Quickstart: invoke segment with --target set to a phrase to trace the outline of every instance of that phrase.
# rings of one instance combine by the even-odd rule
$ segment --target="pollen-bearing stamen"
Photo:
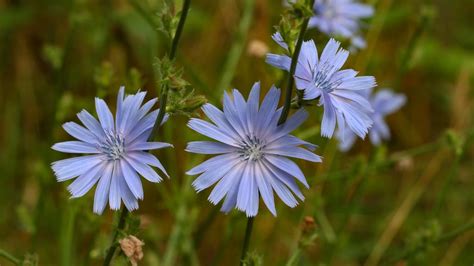
[[[247,136],[247,139],[242,142],[240,149],[240,153],[241,153],[244,160],[257,161],[261,159],[264,155],[264,150],[265,146],[262,141],[255,137],[251,138]]]
[[[109,160],[116,160],[120,159],[125,152],[125,140],[122,134],[110,130],[105,132],[106,136],[104,140],[100,145],[100,149],[104,152]]]

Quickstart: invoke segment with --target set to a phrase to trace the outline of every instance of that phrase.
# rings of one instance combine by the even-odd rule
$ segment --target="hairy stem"
[[[294,76],[296,69],[297,64],[299,55],[303,41],[303,40],[308,24],[310,18],[308,17],[304,19],[304,20],[301,26],[297,41],[292,57],[291,63],[286,92],[285,95],[285,100],[281,115],[279,119],[278,124],[279,125],[283,124],[286,120],[288,116],[291,105],[291,98],[294,80]],[[314,0],[311,0],[311,8],[314,4]]]
[[[110,265],[112,259],[114,254],[117,247],[118,246],[116,242],[120,232],[121,231],[125,228],[126,224],[126,219],[128,215],[128,210],[125,208],[123,208],[120,213],[119,223],[118,221],[117,227],[114,231],[114,234],[112,239],[111,244],[107,252],[103,265],[106,266]]]
[[[172,43],[170,50],[169,59],[171,60],[175,59],[177,51],[179,40],[181,36],[190,6],[191,0],[184,0],[180,18],[175,34],[173,38]],[[160,107],[158,115],[151,133],[149,138],[153,138],[154,135],[158,128],[162,123],[165,116],[169,87],[167,84],[162,87],[160,95]]]

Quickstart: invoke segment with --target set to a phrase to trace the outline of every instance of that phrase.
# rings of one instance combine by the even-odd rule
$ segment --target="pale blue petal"
[[[155,183],[161,182],[162,178],[148,165],[135,159],[131,156],[127,156],[125,159],[139,174],[149,181]]]
[[[87,143],[80,141],[67,141],[63,142],[60,142],[53,145],[52,148],[53,149],[57,151],[69,153],[100,153],[100,152],[97,148],[97,147],[89,143]]]
[[[104,100],[97,98],[95,98],[95,102],[96,110],[100,122],[103,129],[107,131],[113,131],[114,129],[114,121],[113,116],[110,110]]]
[[[258,211],[258,187],[255,180],[254,172],[253,167],[254,169],[254,163],[248,163],[245,167],[239,187],[239,191],[238,191],[236,208],[242,211],[246,212],[247,217],[252,217],[256,215]]]
[[[186,151],[199,154],[219,154],[233,152],[237,151],[236,147],[231,146],[223,143],[210,141],[192,141],[187,144]]]
[[[159,169],[169,178],[169,176],[164,167],[158,159],[153,155],[147,152],[137,151],[133,152],[131,152],[127,153],[126,157],[130,157],[137,161],[156,167]]]
[[[333,134],[336,126],[336,113],[332,102],[330,96],[323,92],[321,100],[323,104],[324,108],[324,112],[322,121],[321,130],[321,136],[330,138]]]
[[[131,145],[126,147],[127,152],[128,151],[146,150],[163,149],[161,148],[173,147],[171,144],[162,142],[135,142],[137,143],[132,143]]]
[[[260,135],[265,130],[266,130],[271,120],[272,116],[271,114],[275,113],[275,111],[277,108],[280,97],[281,91],[275,87],[273,85],[264,98],[261,106],[258,112],[256,134]]]
[[[195,179],[192,184],[192,185],[198,193],[199,192],[211,186],[218,181],[229,172],[229,170],[239,163],[239,161],[234,159],[235,160],[222,160],[220,161],[221,163],[219,167],[211,168],[207,170],[202,174]]]
[[[113,169],[113,164],[109,163],[103,170],[103,173],[99,180],[99,181],[96,188],[94,199],[94,204],[93,209],[94,213],[98,214],[102,214],[108,202],[110,188],[111,180]]]
[[[132,211],[138,209],[138,202],[136,198],[131,191],[125,180],[123,176],[120,176],[119,181],[120,192],[121,194],[122,200],[128,211]]]
[[[224,114],[230,125],[231,125],[241,138],[243,138],[247,135],[245,133],[245,128],[240,118],[239,111],[241,110],[237,110],[234,104],[234,100],[231,99],[230,95],[226,92],[224,93],[224,97],[223,106]],[[229,134],[227,135],[231,136],[233,135]]]
[[[273,190],[270,181],[268,181],[268,177],[264,176],[263,173],[264,173],[263,168],[264,167],[259,161],[256,165],[256,173],[255,177],[259,192],[262,197],[263,200],[269,211],[275,216],[277,216],[274,199]]]
[[[296,206],[297,206],[298,202],[297,201],[291,192],[279,179],[273,172],[268,169],[268,168],[269,167],[264,164],[262,168],[260,169],[263,171],[263,175],[266,176],[273,189],[280,199],[288,206],[292,208]]]
[[[68,186],[68,190],[71,194],[71,198],[76,198],[80,197],[84,195],[96,184],[100,177],[104,168],[107,164],[103,162],[103,163],[97,165],[81,175],[77,178]]]
[[[260,82],[255,82],[251,90],[248,98],[247,107],[247,128],[248,128],[250,132],[255,132],[255,129],[257,125],[257,121],[256,121],[258,113],[259,108],[260,94]]]
[[[267,149],[266,152],[270,154],[285,156],[297,158],[313,162],[322,162],[321,157],[303,148],[297,147],[287,147],[289,148],[281,149],[274,149],[276,150],[271,149]]]
[[[186,172],[186,174],[190,175],[194,175],[199,174],[210,169],[216,168],[220,167],[223,163],[225,163],[238,160],[240,156],[238,154],[232,153],[230,154],[226,154],[213,157],[200,164],[197,166]]]
[[[91,132],[97,137],[102,140],[105,136],[105,135],[104,131],[100,124],[90,113],[85,110],[82,110],[81,112],[77,114],[77,116],[80,120],[86,127]]]
[[[220,129],[213,125],[205,121],[198,119],[193,118],[188,122],[188,126],[192,129],[206,136],[227,144],[233,146],[237,146],[237,145],[234,139]]]
[[[103,155],[86,155],[88,156],[83,156],[61,160],[52,163],[52,168],[54,172],[58,182],[66,181],[75,177],[83,174],[99,164],[104,160]]]
[[[334,90],[331,94],[332,96],[336,96],[341,98],[345,98],[345,101],[357,103],[359,107],[358,109],[362,110],[366,112],[372,112],[374,111],[371,104],[364,96],[359,93],[355,91],[340,89],[338,90]]]
[[[376,82],[374,77],[372,76],[358,76],[360,77],[355,77],[343,80],[342,82],[338,87],[338,89],[355,90],[366,90],[372,88],[376,86]]]
[[[291,175],[301,182],[306,188],[310,188],[303,173],[296,163],[295,163],[291,160],[281,156],[271,155],[265,156],[265,158],[270,164],[271,164],[275,167]]]
[[[128,160],[120,160],[120,165],[123,176],[125,181],[135,198],[139,199],[143,199],[144,195],[143,194],[143,189],[142,184],[140,178],[132,167],[127,161]]]
[[[112,172],[111,183],[109,195],[109,205],[112,210],[119,210],[120,208],[121,202],[120,181],[123,177],[121,175],[120,166],[116,163],[115,162]]]
[[[155,123],[159,111],[157,110],[156,110],[143,117],[134,129],[130,131],[130,132],[127,136],[127,141],[129,142],[133,142],[145,132],[148,130],[152,129]],[[150,135],[144,137],[144,138],[148,139]]]
[[[291,58],[288,56],[284,55],[280,55],[269,53],[266,56],[265,62],[268,64],[280,69],[288,71],[290,70],[291,62]]]
[[[74,122],[68,122],[64,124],[63,123],[63,127],[68,134],[77,139],[91,144],[95,144],[99,143],[97,137],[88,130]]]
[[[281,32],[275,32],[272,36],[272,38],[277,44],[283,48],[288,51],[288,46],[284,40],[281,34],[279,33]]]
[[[247,120],[247,112],[248,112],[247,108],[247,104],[244,98],[240,92],[238,90],[234,89],[233,91],[233,95],[234,101],[233,101],[236,112],[235,113],[240,121],[240,125],[241,124],[244,131],[245,136],[250,135]]]
[[[399,109],[406,103],[406,99],[405,95],[401,94],[397,94],[387,89],[384,89],[377,92],[373,97],[372,102],[377,113],[379,113],[382,115],[387,115],[395,112]]]
[[[221,111],[213,105],[211,104],[206,104],[204,105],[203,105],[202,109],[206,116],[208,116],[211,121],[219,128],[223,130],[227,135],[234,137],[234,138],[239,136],[237,132],[229,123],[229,122],[223,112]]]
[[[266,145],[267,149],[282,149],[289,146],[298,146],[302,145],[308,149],[312,151],[314,151],[317,147],[317,145],[304,141],[294,136],[290,135],[286,135],[271,142]]]
[[[243,172],[245,166],[245,162],[240,164],[232,168],[218,183],[214,188],[210,194],[208,198],[209,201],[215,205],[223,199],[226,194],[235,186],[240,182]]]

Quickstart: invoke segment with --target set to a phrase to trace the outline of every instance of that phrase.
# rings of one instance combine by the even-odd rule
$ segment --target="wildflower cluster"
[[[160,86],[165,89],[164,97],[170,101],[166,108],[165,113],[192,115],[193,111],[203,105],[202,110],[213,123],[192,117],[188,127],[216,141],[194,141],[189,143],[186,150],[192,153],[217,155],[188,171],[188,175],[198,175],[192,186],[199,192],[216,184],[209,197],[209,201],[216,204],[225,198],[221,211],[228,212],[235,207],[250,216],[257,216],[260,195],[271,213],[276,215],[274,192],[286,205],[293,207],[304,197],[294,179],[309,187],[302,171],[289,157],[320,163],[322,158],[312,152],[316,146],[289,134],[306,120],[308,114],[304,109],[305,104],[317,100],[324,110],[321,125],[321,135],[330,138],[336,133],[341,150],[349,150],[357,137],[364,138],[368,133],[373,144],[377,145],[390,136],[384,117],[400,108],[405,103],[405,97],[385,89],[371,95],[376,83],[373,76],[358,76],[354,69],[342,69],[350,53],[331,38],[319,55],[314,40],[302,42],[296,64],[294,79],[298,91],[297,106],[301,108],[283,124],[279,123],[283,109],[278,107],[281,93],[278,88],[272,86],[260,104],[260,83],[255,83],[247,100],[236,89],[230,94],[224,94],[223,112],[211,104],[205,104],[207,100],[202,96],[195,96],[188,82],[182,78],[183,70],[175,67],[173,60],[167,57],[157,61],[156,65]],[[97,183],[93,211],[101,214],[108,202],[112,210],[119,210],[122,200],[129,211],[138,209],[138,201],[144,198],[140,175],[152,182],[160,182],[163,178],[151,167],[157,167],[163,176],[168,176],[164,167],[149,151],[173,146],[167,143],[148,141],[155,125],[159,110],[149,113],[157,99],[150,100],[142,106],[146,93],[142,92],[126,96],[123,86],[119,91],[115,119],[107,105],[102,99],[96,99],[96,108],[99,121],[84,110],[77,115],[85,127],[72,122],[64,124],[64,129],[79,141],[68,141],[55,144],[52,149],[63,152],[92,154],[55,162],[51,165],[59,182],[77,178],[67,187],[73,197],[82,197]],[[299,27],[305,26],[302,20],[307,20],[308,27],[318,27],[323,33],[354,37],[359,32],[357,19],[372,15],[371,7],[347,0],[332,1],[316,0],[313,5],[304,1],[294,2],[277,29],[283,31],[272,34],[272,38],[287,53],[282,55],[268,53],[265,62],[275,67],[290,72]],[[162,28],[173,38],[178,22],[178,15],[171,15],[170,6],[166,5],[166,15],[161,16]]]
[[[272,86],[260,102],[261,88],[259,81],[254,84],[247,99],[236,89],[229,93],[224,93],[222,110],[209,103],[204,96],[195,95],[193,87],[182,77],[183,70],[175,66],[174,59],[179,32],[175,32],[184,22],[181,17],[168,10],[162,16],[161,27],[173,40],[171,55],[157,61],[156,66],[161,94],[160,110],[150,111],[158,99],[152,99],[144,103],[146,91],[126,96],[122,86],[118,93],[115,119],[104,100],[96,98],[95,102],[98,119],[83,109],[77,116],[84,126],[72,122],[64,123],[63,128],[78,141],[61,142],[53,145],[52,149],[63,152],[88,155],[56,161],[51,166],[59,182],[76,179],[67,187],[73,198],[81,197],[96,185],[93,211],[101,215],[108,203],[112,210],[120,209],[122,201],[129,212],[138,208],[138,201],[145,197],[140,175],[151,182],[157,183],[169,176],[160,161],[150,151],[173,146],[168,143],[150,141],[155,129],[166,121],[170,115],[184,114],[191,117],[196,115],[195,111],[200,108],[210,122],[197,118],[191,118],[188,123],[189,128],[211,139],[188,142],[186,152],[215,156],[186,171],[188,175],[198,175],[192,184],[197,193],[214,186],[208,198],[213,205],[223,201],[221,211],[228,213],[235,208],[252,218],[258,214],[260,197],[272,215],[277,215],[274,193],[289,207],[294,207],[305,198],[296,181],[308,189],[309,185],[303,172],[290,157],[316,163],[322,162],[322,158],[313,152],[317,146],[290,134],[304,123],[309,115],[304,106],[315,101],[324,109],[321,124],[321,136],[329,138],[336,136],[340,141],[340,149],[349,150],[357,136],[363,139],[368,133],[373,144],[377,145],[390,137],[389,129],[383,118],[399,109],[406,101],[405,97],[386,89],[373,92],[376,82],[374,76],[359,76],[356,70],[343,68],[350,53],[331,37],[320,54],[314,40],[302,41],[307,27],[317,27],[322,33],[350,38],[356,43],[360,33],[358,19],[371,16],[373,11],[370,7],[347,0],[324,1],[324,0],[294,2],[272,37],[286,54],[267,53],[266,62],[272,66],[290,73],[290,85],[287,89],[284,107],[279,107],[282,93],[280,89]],[[135,262],[142,258],[141,247],[143,243],[135,237],[120,242],[126,255]],[[293,78],[298,93],[295,100],[298,110],[288,117]],[[317,234],[311,234],[311,242]],[[158,175],[154,167],[160,170]]]

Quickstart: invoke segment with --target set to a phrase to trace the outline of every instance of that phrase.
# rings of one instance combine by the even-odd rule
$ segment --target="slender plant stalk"
[[[6,259],[16,265],[20,265],[21,264],[21,260],[17,258],[11,254],[6,251],[2,249],[0,249],[0,257],[2,257]]]
[[[245,234],[242,250],[241,258],[240,261],[240,265],[242,266],[244,265],[244,261],[248,252],[250,240],[251,235],[253,227],[254,217],[248,217]]]
[[[171,60],[175,59],[177,51],[178,44],[183,30],[185,21],[190,7],[191,0],[184,0],[180,18],[175,34],[173,38],[172,43],[170,50],[169,59]],[[165,116],[169,87],[168,85],[164,85],[161,90],[160,97],[160,109],[158,115],[151,133],[149,138],[152,138],[163,121]]]
[[[125,228],[126,224],[126,219],[128,215],[128,210],[125,208],[123,208],[120,213],[120,216],[118,224],[113,236],[111,244],[107,252],[103,265],[106,266],[110,265],[112,259],[114,254],[117,247],[118,246],[116,242],[120,232],[121,231]]]
[[[294,80],[294,74],[296,70],[296,67],[303,40],[309,21],[309,17],[304,19],[299,33],[297,42],[292,58],[288,80],[287,88],[285,96],[285,101],[282,113],[279,119],[278,124],[279,125],[283,124],[287,119],[291,105],[291,98]],[[240,265],[243,265],[246,256],[248,251],[250,239],[252,231],[254,217],[249,217],[247,223],[241,258]],[[311,0],[311,8],[314,4],[314,0]]]
[[[297,64],[299,55],[303,41],[303,40],[308,24],[310,17],[304,19],[298,37],[295,49],[293,53],[291,62],[290,71],[288,76],[288,80],[287,87],[285,95],[285,100],[281,115],[279,119],[278,124],[279,125],[283,124],[286,120],[288,116],[291,105],[291,98],[294,80],[294,76],[296,69]],[[311,7],[314,6],[314,0],[311,0]]]
[[[222,73],[221,78],[217,84],[217,88],[219,92],[228,89],[234,75],[237,65],[242,53],[245,43],[248,31],[250,27],[252,21],[253,13],[255,5],[255,0],[245,0],[244,3],[243,13],[234,40],[224,64]]]

